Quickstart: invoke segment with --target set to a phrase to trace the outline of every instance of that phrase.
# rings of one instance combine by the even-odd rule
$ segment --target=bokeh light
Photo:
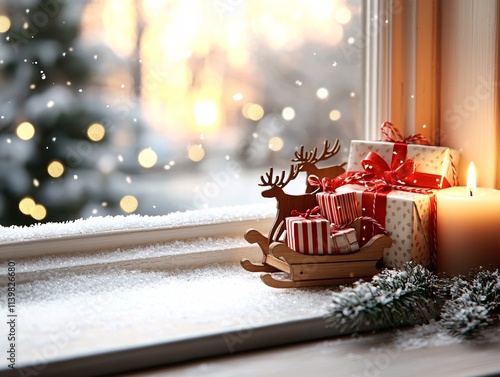
[[[289,121],[295,118],[295,110],[291,107],[285,107],[282,112],[282,116],[285,120]]]
[[[336,110],[332,110],[329,115],[330,120],[335,121],[339,120],[341,117],[341,112],[339,110],[335,109]]]
[[[47,170],[50,176],[54,178],[58,178],[63,175],[64,171],[64,167],[62,163],[56,160],[54,161],[52,161],[48,166]]]
[[[328,97],[329,93],[329,91],[325,88],[319,88],[316,93],[316,94],[319,99],[326,99]]]
[[[152,168],[157,162],[158,158],[156,153],[153,149],[149,148],[144,148],[146,149],[141,150],[139,154],[138,155],[138,161],[141,166],[145,168]]]
[[[40,221],[44,219],[47,215],[47,211],[45,207],[44,206],[40,204],[36,204],[32,209],[30,215],[36,220]]]
[[[26,215],[30,215],[32,211],[36,204],[34,200],[30,197],[24,197],[19,203],[19,209],[22,213]]]
[[[22,122],[24,123],[19,124],[16,129],[16,133],[19,138],[23,140],[28,140],[32,139],[35,133],[35,128],[31,123],[27,122]]]
[[[120,201],[120,207],[123,211],[127,213],[131,213],[135,211],[138,207],[138,200],[132,195],[125,195]]]
[[[202,146],[200,145],[194,145],[189,148],[188,155],[189,159],[194,162],[198,162],[202,160],[204,158],[205,154],[205,152]]]
[[[351,11],[347,8],[345,7],[343,7],[336,10],[335,18],[338,23],[343,25],[348,24],[351,19],[352,15]]]
[[[9,30],[11,26],[11,22],[9,18],[8,17],[4,15],[0,15],[0,33],[5,33]]]
[[[104,138],[105,134],[105,130],[104,126],[98,123],[94,123],[89,126],[87,130],[87,135],[91,141],[97,142],[102,140]]]
[[[242,115],[246,118],[251,120],[256,121],[260,120],[264,115],[264,109],[258,104],[252,103],[248,103],[243,106],[242,111]]]
[[[281,150],[282,149],[284,145],[284,141],[280,137],[274,136],[276,137],[272,137],[269,142],[269,147],[272,151],[276,152]]]

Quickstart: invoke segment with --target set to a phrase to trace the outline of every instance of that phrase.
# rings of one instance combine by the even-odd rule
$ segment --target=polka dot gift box
[[[359,215],[371,217],[384,226],[394,243],[384,251],[384,264],[389,267],[401,267],[406,261],[413,261],[432,268],[435,264],[436,240],[436,190],[458,185],[457,172],[460,153],[447,147],[430,146],[422,135],[412,135],[404,139],[397,128],[387,121],[381,127],[381,132],[385,137],[385,141],[368,141],[352,140],[346,172],[350,183],[337,188],[337,192],[356,191]],[[360,232],[360,247],[372,237],[381,231],[362,221]]]
[[[365,186],[350,184],[338,188],[337,192],[350,191],[355,191],[357,196],[358,210],[358,215],[372,217],[384,227],[393,241],[392,246],[384,250],[384,266],[389,267],[401,267],[405,262],[412,261],[427,266],[431,266],[435,230],[433,226],[432,213],[435,201],[435,194],[431,195],[394,190],[384,194],[367,192]],[[361,226],[359,243],[361,247],[375,235],[383,232],[371,224],[362,222]],[[362,206],[364,196],[372,196],[372,201],[369,206]],[[378,209],[373,213],[373,207]]]

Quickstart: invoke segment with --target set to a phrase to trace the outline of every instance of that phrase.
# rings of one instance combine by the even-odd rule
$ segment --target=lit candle
[[[486,267],[500,268],[500,190],[485,188],[476,188],[474,163],[470,163],[467,187],[459,186],[440,190],[437,194],[437,270],[452,275],[459,273],[467,273],[471,268]]]

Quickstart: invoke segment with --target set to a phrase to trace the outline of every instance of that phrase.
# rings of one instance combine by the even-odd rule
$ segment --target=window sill
[[[176,214],[177,218],[154,227],[138,226],[129,230],[116,229],[116,225],[94,227],[97,231],[86,233],[82,231],[92,220],[66,224],[46,225],[58,228],[43,233],[44,226],[35,227],[40,233],[38,237],[24,237],[30,228],[7,229],[0,247],[0,256],[5,260],[13,260],[16,266],[16,311],[19,325],[17,341],[20,347],[17,361],[17,368],[33,368],[52,375],[82,375],[112,373],[273,346],[339,335],[338,329],[326,328],[323,318],[331,289],[279,290],[265,286],[256,275],[243,270],[238,264],[243,257],[258,261],[261,257],[260,249],[242,239],[247,228],[256,228],[266,233],[275,218],[256,216],[252,209],[234,208],[245,215],[217,216],[202,221],[198,211],[192,225],[178,220],[187,214]],[[259,209],[261,214],[275,211],[274,207]],[[4,267],[0,277],[5,280],[7,271]]]

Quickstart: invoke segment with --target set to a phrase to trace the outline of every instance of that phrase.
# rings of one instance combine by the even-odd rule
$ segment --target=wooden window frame
[[[459,183],[464,186],[470,161],[474,161],[478,173],[477,182],[480,186],[500,189],[500,94],[500,4],[494,0],[476,1],[460,0],[449,1],[429,0],[406,1],[402,0],[374,1],[372,6],[387,14],[387,25],[378,41],[380,54],[373,59],[374,63],[370,73],[375,79],[377,90],[367,91],[367,122],[378,124],[386,120],[392,121],[406,136],[415,133],[423,134],[433,145],[448,146],[460,151]],[[369,138],[374,139],[381,135],[372,132]]]
[[[365,47],[367,65],[364,73],[365,89],[365,109],[366,139],[376,139],[380,137],[377,126],[387,119],[401,127],[405,134],[420,132],[436,144],[443,142],[451,127],[444,118],[442,109],[453,104],[460,95],[452,96],[449,91],[443,89],[454,76],[450,73],[443,74],[443,68],[452,56],[447,50],[444,56],[441,46],[449,40],[453,31],[453,24],[443,12],[443,5],[437,0],[422,0],[407,2],[400,0],[363,0],[366,11]],[[15,242],[0,244],[0,257],[4,260],[15,258],[34,258],[52,253],[66,254],[144,245],[171,240],[181,240],[195,237],[241,235],[248,228],[258,224],[262,231],[269,229],[272,218],[257,218],[240,221],[173,228],[165,228],[64,237]],[[334,332],[324,332],[324,318],[314,318],[283,326],[263,330],[261,338],[255,337],[255,343],[246,343],[248,349],[263,347],[269,338],[269,331],[280,335],[285,343],[322,336],[333,336]],[[144,367],[160,362],[169,362],[163,356],[173,349],[179,352],[179,346],[184,351],[176,354],[189,358],[193,343],[185,344],[167,344],[155,349],[129,350],[118,356],[135,367]],[[494,95],[487,99],[493,110],[487,113],[490,122],[481,129],[487,134],[485,142],[494,153],[493,166],[498,167],[498,147],[500,143],[498,128],[499,96],[495,86]],[[495,36],[494,43],[497,48],[482,66],[484,72],[498,82],[499,76],[498,69],[491,71],[491,61],[498,67],[499,59],[499,41]],[[480,33],[487,33],[493,29],[498,36],[498,21],[500,17],[500,6],[493,6],[494,0],[486,0],[491,2],[484,12],[494,11],[492,18],[495,22],[481,28]],[[114,355],[98,355],[92,360],[109,367],[109,359]],[[200,348],[221,341],[216,336],[196,345]],[[477,72],[477,66],[469,63],[470,67],[455,68],[459,72]],[[228,253],[214,253],[212,263],[218,259],[227,261]],[[367,21],[376,15],[382,15],[385,19],[371,20],[379,26],[373,29]],[[469,83],[461,88],[462,96],[468,94],[471,88]],[[466,0],[457,0],[457,6],[463,12]],[[497,171],[492,177],[498,188],[500,178]],[[462,54],[471,46],[465,43],[458,54]],[[453,139],[450,146],[456,148],[459,141]],[[462,151],[466,161],[472,152]],[[220,346],[206,348],[219,352]],[[89,360],[82,360],[80,366],[87,365]],[[188,264],[188,255],[181,263]],[[292,327],[296,336],[290,336]],[[57,369],[65,365],[55,365]]]

